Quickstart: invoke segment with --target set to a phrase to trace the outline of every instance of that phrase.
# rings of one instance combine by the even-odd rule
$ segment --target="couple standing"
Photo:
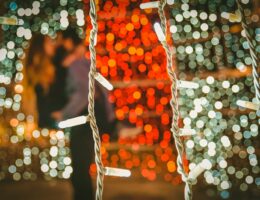
[[[88,75],[90,68],[90,63],[85,57],[86,50],[82,40],[78,35],[74,29],[68,29],[58,35],[55,41],[47,36],[38,35],[34,37],[31,43],[25,64],[28,89],[31,87],[35,95],[36,108],[38,112],[37,118],[39,127],[44,128],[56,128],[57,122],[82,115],[87,115],[89,80]],[[89,170],[92,160],[94,147],[91,129],[89,123],[71,128],[70,142],[73,172],[71,179],[74,190],[74,200],[90,200],[94,198]],[[95,104],[96,102],[95,110],[97,121],[102,132],[111,132],[115,122],[114,112],[112,106],[108,102],[108,97],[104,88],[97,83],[96,85]],[[35,110],[29,100],[27,102],[29,113],[34,115]],[[24,98],[27,99],[34,99],[32,98]]]

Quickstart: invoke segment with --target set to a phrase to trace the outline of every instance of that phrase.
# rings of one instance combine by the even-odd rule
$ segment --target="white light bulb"
[[[176,0],[167,0],[167,4],[169,5],[173,5],[175,1]]]
[[[85,124],[87,121],[87,117],[85,116],[80,116],[78,117],[77,117],[69,119],[59,122],[58,127],[63,129],[66,128],[67,128],[80,125]]]
[[[105,175],[110,176],[125,177],[130,177],[131,175],[131,171],[129,170],[117,168],[105,167]]]
[[[236,103],[238,106],[254,110],[256,110],[256,111],[260,109],[260,104],[258,104],[242,100],[238,100]]]
[[[212,165],[210,162],[211,161],[206,160],[208,161],[204,161],[207,159],[205,159],[201,162],[189,172],[188,179],[190,179],[194,180],[207,169],[210,167],[211,169]]]
[[[154,29],[158,38],[158,40],[162,42],[162,41],[166,41],[166,38],[164,34],[160,24],[157,22],[154,24]]]
[[[199,84],[194,82],[189,81],[185,81],[179,80],[177,84],[178,84],[178,88],[182,88],[195,89],[199,88]]]
[[[145,9],[158,8],[159,4],[159,1],[153,1],[155,2],[151,2],[141,3],[140,5],[140,9]]]
[[[184,129],[180,129],[180,131],[179,135],[182,136],[188,136],[195,135],[196,134],[196,130],[194,129],[182,128]]]
[[[96,73],[95,78],[99,83],[107,89],[111,91],[112,89],[113,91],[113,85],[103,76],[99,73]]]
[[[224,147],[229,147],[231,144],[229,138],[226,136],[222,136],[221,138],[221,142]]]

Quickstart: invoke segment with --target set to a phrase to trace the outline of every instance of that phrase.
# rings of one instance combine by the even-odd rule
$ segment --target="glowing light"
[[[175,1],[176,0],[167,0],[167,4],[169,5],[173,5]]]
[[[63,129],[66,128],[72,127],[84,124],[87,122],[87,117],[85,116],[81,116],[77,117],[69,119],[59,122],[58,127]]]
[[[212,168],[212,164],[211,163],[208,159],[205,159],[203,160],[195,167],[189,172],[188,179],[193,179],[193,180],[195,179],[206,170],[208,170]]]
[[[159,4],[159,1],[155,1],[153,2],[141,3],[140,6],[141,9],[145,9],[158,8]]]
[[[17,19],[15,18],[1,17],[0,18],[0,24],[7,25],[18,25],[19,23]]]
[[[221,13],[221,17],[226,19],[230,21],[231,22],[240,22],[241,20],[241,15],[240,14],[236,12],[235,14],[231,13],[223,12]]]
[[[232,145],[231,144],[229,138],[226,136],[222,136],[221,138],[221,142],[224,147],[228,147]]]
[[[195,129],[191,129],[185,128],[184,129],[180,129],[180,136],[188,136],[195,135],[196,134],[196,130]]]
[[[185,81],[179,80],[178,83],[178,88],[182,88],[195,89],[199,88],[199,84],[194,82],[189,81]]]
[[[107,89],[111,91],[112,89],[113,91],[113,85],[103,76],[99,73],[96,73],[95,79],[103,86]]]
[[[255,103],[250,102],[241,100],[238,100],[236,103],[238,106],[254,110],[256,110],[256,111],[260,109],[260,105]]]
[[[157,22],[154,24],[154,29],[158,38],[159,42],[160,40],[161,42],[166,40],[166,38],[164,34],[160,24]]]
[[[129,170],[117,168],[105,167],[105,175],[110,176],[125,177],[130,177],[131,175],[131,171]]]

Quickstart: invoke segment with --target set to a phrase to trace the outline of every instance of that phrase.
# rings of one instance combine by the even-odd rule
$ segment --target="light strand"
[[[257,66],[259,62],[256,51],[255,50],[255,45],[253,44],[253,40],[251,35],[249,31],[249,28],[246,22],[244,12],[243,6],[242,6],[240,1],[238,0],[236,0],[236,2],[238,6],[238,10],[240,11],[241,19],[241,24],[243,29],[245,33],[245,37],[247,41],[249,46],[249,50],[252,61],[252,73],[254,84],[255,91],[256,95],[257,103],[260,103],[260,92],[259,75],[257,69],[258,66]]]
[[[182,142],[180,134],[180,130],[178,126],[179,116],[178,104],[177,89],[177,83],[178,85],[177,77],[172,67],[173,67],[172,56],[172,52],[168,44],[165,39],[165,41],[161,41],[161,43],[165,50],[167,58],[167,72],[172,82],[171,89],[172,93],[172,97],[170,102],[173,112],[172,126],[171,131],[173,132],[173,136],[175,141],[175,145],[178,153],[177,160],[177,170],[180,175],[181,173],[182,179],[185,183],[185,200],[191,200],[192,198],[192,186],[184,169],[183,162],[182,157],[183,159],[184,151],[184,146]],[[166,0],[160,0],[158,8],[158,12],[160,19],[161,23],[161,27],[166,38],[167,31],[166,18],[164,11],[164,8],[166,4]]]
[[[89,74],[89,85],[88,102],[89,100],[88,107],[88,117],[92,131],[93,135],[94,142],[95,162],[97,167],[96,194],[96,200],[102,200],[103,188],[103,181],[105,172],[102,161],[101,152],[101,142],[99,134],[99,130],[97,124],[95,116],[94,106],[95,102],[94,95],[95,97],[95,87],[96,65],[96,54],[95,45],[98,29],[97,18],[96,5],[95,0],[90,0],[90,9],[89,13],[91,21],[92,27],[89,40],[90,41],[89,45],[90,57],[91,64]]]

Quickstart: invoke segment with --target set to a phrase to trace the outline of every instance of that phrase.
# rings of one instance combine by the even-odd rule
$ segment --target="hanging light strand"
[[[244,10],[240,0],[236,0],[237,5],[241,15],[241,24],[243,29],[245,33],[245,37],[247,41],[249,46],[249,50],[252,61],[252,73],[254,85],[256,96],[258,103],[260,103],[260,90],[259,75],[257,69],[259,61],[257,55],[251,34],[250,34],[248,25],[247,25],[244,13]]]
[[[173,112],[172,128],[171,128],[175,142],[175,144],[178,154],[177,159],[177,163],[178,167],[177,170],[182,177],[182,179],[185,183],[185,200],[191,200],[192,198],[192,186],[184,169],[183,163],[184,147],[180,134],[180,130],[178,126],[179,116],[177,91],[178,83],[176,74],[173,69],[172,54],[171,50],[166,40],[167,33],[166,16],[165,18],[164,8],[166,4],[166,0],[160,0],[158,8],[158,12],[161,22],[161,26],[163,33],[165,36],[165,40],[162,40],[161,43],[165,50],[167,58],[167,72],[170,78],[172,83],[171,88],[172,94],[172,98],[170,102]]]
[[[91,64],[90,68],[89,77],[89,87],[88,102],[89,100],[88,109],[88,120],[89,120],[93,135],[94,143],[95,161],[97,168],[97,179],[96,196],[96,200],[102,200],[103,188],[103,181],[105,172],[104,169],[102,161],[101,152],[101,142],[98,128],[95,116],[94,106],[95,100],[94,101],[95,91],[95,87],[96,65],[96,57],[95,42],[97,35],[98,28],[97,19],[96,5],[95,0],[90,0],[90,10],[89,14],[91,19],[92,29],[90,33],[90,42],[89,47]]]

